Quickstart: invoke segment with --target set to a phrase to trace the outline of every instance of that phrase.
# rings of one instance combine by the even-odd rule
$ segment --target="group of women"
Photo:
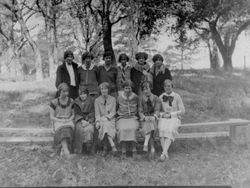
[[[103,56],[104,61],[104,65],[96,66],[92,63],[93,55],[87,52],[82,55],[82,65],[75,70],[70,71],[68,65],[64,65],[70,79],[63,79],[59,72],[61,70],[60,66],[57,71],[57,81],[58,94],[56,98],[51,101],[50,108],[50,115],[55,133],[54,136],[54,144],[56,151],[68,156],[71,153],[95,152],[96,145],[100,142],[102,146],[102,155],[107,155],[110,146],[113,154],[117,154],[117,146],[119,143],[122,158],[125,158],[128,150],[132,151],[132,157],[137,158],[137,147],[138,132],[144,137],[143,152],[147,153],[153,158],[155,154],[154,138],[156,133],[159,134],[162,150],[160,160],[163,161],[168,158],[168,149],[172,141],[174,141],[180,121],[181,115],[184,114],[185,110],[181,97],[177,93],[173,91],[172,77],[168,68],[163,65],[163,57],[159,54],[154,55],[152,59],[154,63],[151,69],[147,61],[148,55],[143,52],[137,53],[135,57],[137,61],[133,66],[129,66],[129,57],[125,54],[120,54],[118,60],[119,64],[117,67],[112,66],[113,54],[109,52],[105,52]],[[72,63],[74,53],[66,51],[64,57],[64,63]],[[76,75],[72,76],[75,71]],[[78,94],[75,93],[77,88]]]

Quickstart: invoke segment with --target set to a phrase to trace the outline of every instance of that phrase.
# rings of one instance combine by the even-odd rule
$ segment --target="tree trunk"
[[[33,50],[35,58],[36,75],[36,80],[39,81],[43,80],[42,64],[42,60],[40,51],[37,45],[33,39],[32,38],[29,32],[25,22],[19,9],[18,16],[18,21],[21,27],[21,31],[23,35],[29,43],[31,46]]]
[[[103,27],[103,39],[104,51],[109,51],[113,53],[114,60],[113,58],[113,64],[116,65],[116,60],[112,45],[112,25],[109,19],[109,15],[105,15]]]
[[[233,70],[232,61],[232,54],[228,53],[227,54],[227,50],[226,52],[222,53],[223,63],[223,68],[227,71],[232,71]]]
[[[220,65],[219,66],[219,61],[218,50],[217,46],[214,40],[210,39],[207,41],[208,51],[209,49],[210,65],[210,69],[213,70],[218,70]]]

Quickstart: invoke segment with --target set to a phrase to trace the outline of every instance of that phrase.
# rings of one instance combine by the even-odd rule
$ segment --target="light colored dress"
[[[157,119],[159,111],[160,111],[161,103],[159,99],[156,95],[151,94],[148,98],[144,95],[141,96],[139,100],[139,112],[142,128],[142,133],[144,137],[146,134],[150,134],[153,131],[157,130]],[[151,120],[149,120],[145,121],[145,117],[151,117]]]
[[[169,95],[165,93],[164,93],[159,97],[161,101],[162,105],[161,118],[159,118],[158,125],[159,133],[159,137],[166,137],[174,141],[175,138],[178,133],[178,128],[181,124],[180,117],[185,113],[185,109],[181,98],[180,95],[174,92],[173,92]],[[167,112],[171,114],[171,118],[163,118],[162,115]]]
[[[94,115],[95,117],[94,108],[94,102],[90,96],[88,96],[85,101],[82,101],[79,96],[74,102],[75,119],[74,117],[75,125],[74,144],[74,149],[76,153],[81,153],[82,151],[82,145],[85,143],[92,143],[93,141],[94,127],[93,122],[94,124]]]
[[[57,122],[52,122],[54,130],[54,146],[56,147],[60,144],[63,139],[68,139],[69,146],[70,145],[71,145],[73,138],[74,125],[73,121],[69,121],[65,123],[56,121]],[[50,104],[50,106],[55,112],[55,117],[61,119],[68,119],[72,116],[73,100],[74,99],[68,98],[67,104],[65,105],[60,104],[59,98],[55,98],[57,99],[52,100]]]
[[[116,105],[116,99],[113,97],[109,95],[108,95],[106,99],[106,101],[103,96],[99,96],[95,101],[95,116],[96,122],[100,122],[100,126],[98,138],[102,141],[106,133],[113,139],[114,139],[116,131],[115,126]],[[103,120],[103,116],[107,118],[107,120]]]
[[[132,141],[137,142],[136,135],[137,130],[139,126],[138,117],[137,118],[138,112],[138,97],[136,94],[132,93],[128,98],[124,95],[124,91],[123,90],[119,96],[118,95],[117,102],[118,109],[117,113],[118,117],[117,118],[117,127],[118,133],[117,131],[118,140],[119,142],[124,141]]]

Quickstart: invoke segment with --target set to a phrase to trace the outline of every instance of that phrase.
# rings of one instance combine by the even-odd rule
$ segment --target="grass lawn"
[[[250,187],[250,149],[246,146],[234,146],[227,137],[218,139],[199,139],[180,141],[176,141],[171,147],[169,152],[170,160],[161,164],[157,160],[149,162],[142,154],[140,159],[136,161],[130,158],[126,160],[122,160],[118,157],[107,156],[105,159],[99,156],[75,156],[69,160],[58,157],[51,158],[50,155],[53,150],[50,145],[39,145],[25,144],[15,145],[5,144],[0,146],[0,164],[1,168],[0,181],[0,186],[43,186],[96,185],[231,185],[234,187]],[[213,74],[208,72],[192,71],[187,71],[183,74],[176,74],[174,85],[177,91],[182,97],[186,109],[186,113],[181,121],[185,123],[217,121],[233,118],[239,118],[250,119],[250,90],[249,75],[245,75],[240,72],[236,74],[230,75],[225,74],[221,75]],[[42,82],[9,82],[0,80],[0,127],[49,127],[49,122],[48,105],[55,93],[54,80],[46,80]],[[183,129],[182,132],[188,131]]]

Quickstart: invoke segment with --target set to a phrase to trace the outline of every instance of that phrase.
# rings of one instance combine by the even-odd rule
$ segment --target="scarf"
[[[166,67],[163,63],[160,68],[156,68],[155,64],[152,65],[154,66],[152,66],[150,71],[152,75],[155,75],[156,76],[161,73],[162,74],[164,74],[166,69]]]
[[[138,71],[143,72],[143,70],[147,71],[147,73],[150,69],[150,65],[149,64],[145,62],[145,64],[143,65],[141,65],[137,62],[133,67]]]

